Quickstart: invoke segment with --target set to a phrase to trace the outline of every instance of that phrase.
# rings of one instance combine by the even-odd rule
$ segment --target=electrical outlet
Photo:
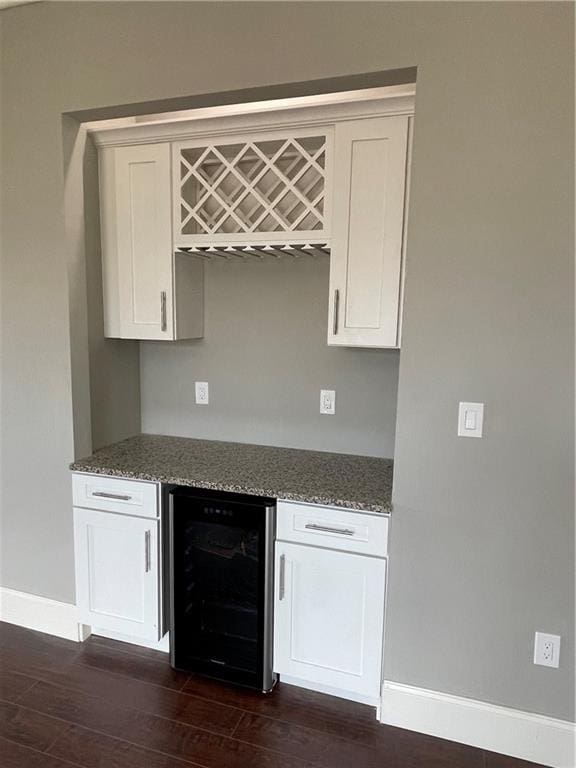
[[[561,638],[560,636],[536,632],[535,635],[534,658],[534,664],[557,668],[559,667],[560,646]]]
[[[320,397],[320,414],[335,415],[335,390],[321,390]]]
[[[209,401],[209,387],[208,382],[195,382],[195,394],[196,404],[203,405],[208,405]]]

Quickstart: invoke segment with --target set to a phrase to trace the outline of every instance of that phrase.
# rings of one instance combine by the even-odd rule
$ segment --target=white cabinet
[[[99,147],[105,316],[105,336],[122,338],[171,340],[203,337],[203,277],[205,261],[330,255],[330,287],[328,345],[398,348],[400,341],[408,149],[413,95],[406,95],[347,104],[304,107],[284,113],[259,113],[222,117],[207,117],[166,125],[134,126],[95,134]]]
[[[384,558],[387,554],[388,528],[389,521],[387,515],[378,513],[368,513],[353,511],[339,507],[330,507],[300,502],[278,500],[277,505],[277,539],[306,544],[313,546],[358,553]]]
[[[174,254],[172,241],[171,152],[169,143],[108,147],[100,150],[100,184],[105,336],[134,339],[164,339],[195,338],[203,335],[203,265],[198,260]],[[185,301],[179,302],[177,292],[186,292]]]
[[[80,622],[91,626],[96,634],[109,634],[151,644],[157,643],[163,636],[161,575],[160,536],[156,484],[78,474],[74,478],[74,528],[77,608]]]
[[[158,540],[158,521],[131,517],[107,512],[75,508],[75,536],[77,595],[77,603],[80,614],[79,619],[82,623],[119,633],[127,636],[155,641],[159,640]]]
[[[72,475],[73,506],[93,509],[97,509],[140,517],[158,518],[158,487],[156,483],[118,478],[98,474],[76,473]]]
[[[276,546],[276,595],[274,641],[274,669],[286,681],[296,680],[308,682],[308,686],[374,704],[380,697],[386,560],[289,543],[279,542]]]
[[[285,682],[370,704],[376,705],[380,699],[387,560],[382,555],[387,551],[387,518],[342,510],[338,519],[330,520],[331,509],[291,503],[280,502],[278,508],[278,537],[292,538],[296,541],[277,540],[275,550],[274,670]],[[378,556],[359,554],[357,549],[365,546]],[[386,523],[384,527],[372,524],[379,520]],[[352,551],[343,551],[348,545]]]
[[[328,343],[332,345],[374,347],[397,347],[400,343],[399,333],[402,285],[402,258],[409,117],[392,116],[355,120],[339,123],[335,127],[335,154],[333,212],[330,271],[330,293]]]

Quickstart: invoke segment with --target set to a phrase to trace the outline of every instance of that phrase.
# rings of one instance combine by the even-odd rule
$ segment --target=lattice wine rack
[[[253,134],[249,139],[227,138],[209,142],[185,142],[178,147],[176,177],[178,181],[179,219],[176,223],[175,244],[178,248],[198,246],[224,246],[230,249],[241,246],[273,244],[277,249],[295,243],[322,244],[325,252],[327,245],[327,201],[330,136],[324,132],[293,134]],[[303,253],[301,248],[291,249],[296,253]],[[289,247],[283,253],[292,252]]]

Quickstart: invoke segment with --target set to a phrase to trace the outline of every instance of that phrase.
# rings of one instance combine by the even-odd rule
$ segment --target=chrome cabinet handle
[[[281,555],[280,558],[279,588],[279,601],[283,601],[285,594],[285,555]]]
[[[166,295],[166,291],[161,291],[161,331],[164,332],[167,330],[167,316]]]
[[[331,533],[352,536],[355,534],[355,531],[351,529],[342,529],[319,525],[317,524],[310,523],[305,525],[305,528],[316,531]]]
[[[146,573],[150,572],[151,568],[151,534],[148,529],[145,533],[145,571]]]
[[[337,335],[338,331],[339,319],[339,289],[335,289],[334,294],[333,317],[333,335]]]
[[[97,491],[93,491],[92,494],[93,497],[97,497],[115,500],[128,501],[132,499],[131,495],[117,494]]]

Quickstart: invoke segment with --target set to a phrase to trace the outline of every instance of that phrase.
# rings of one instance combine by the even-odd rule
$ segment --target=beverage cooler
[[[170,583],[170,652],[172,666],[178,669],[209,676],[266,692],[272,690],[275,680],[272,669],[273,590],[273,554],[276,507],[275,499],[179,487],[171,490],[169,508]]]

